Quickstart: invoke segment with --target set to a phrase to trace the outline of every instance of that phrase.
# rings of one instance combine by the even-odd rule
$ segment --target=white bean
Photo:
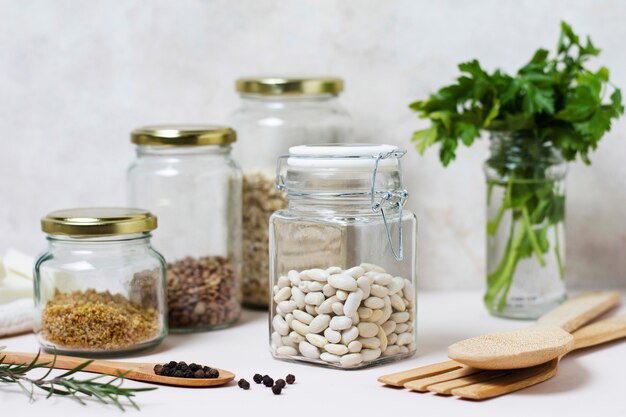
[[[343,314],[348,317],[353,318],[357,314],[357,310],[362,300],[363,296],[363,292],[360,288],[349,294],[343,306]]]
[[[398,338],[396,344],[400,346],[405,345],[407,345],[413,342],[413,335],[410,333],[406,332],[398,335]]]
[[[369,296],[364,302],[364,306],[369,308],[376,309],[380,309],[384,307],[384,302],[382,298]]]
[[[357,311],[360,318],[363,319],[367,319],[372,316],[373,311],[372,309],[365,307],[359,307]]]
[[[362,349],[360,353],[361,353],[364,362],[367,362],[372,361],[376,359],[381,356],[381,349]]]
[[[373,284],[371,287],[371,295],[377,297],[382,298],[388,295],[389,292],[387,288],[381,285],[377,284]]]
[[[341,333],[337,331],[327,328],[328,329],[324,330],[324,335],[327,340],[331,343],[339,343],[341,340]]]
[[[357,267],[353,267],[344,271],[343,273],[351,276],[356,279],[364,275],[365,271],[362,267],[358,266]]]
[[[373,280],[369,277],[365,276],[362,276],[357,279],[357,285],[363,292],[363,298],[365,299],[369,297],[371,292],[371,285]]]
[[[376,349],[380,347],[381,343],[380,339],[379,339],[375,337],[370,337],[368,338],[358,338],[357,340],[361,342],[364,349]]]
[[[317,316],[318,314],[316,310],[316,306],[309,305],[305,305],[305,311],[309,314],[313,316]]]
[[[405,282],[403,278],[399,277],[394,277],[391,281],[388,286],[389,294],[395,294],[402,290],[405,286]]]
[[[291,291],[291,296],[293,300],[296,304],[297,308],[301,309],[305,307],[306,302],[305,301],[305,294],[297,287],[293,287]]]
[[[280,356],[296,356],[298,352],[297,351],[294,347],[290,346],[281,346],[276,349],[276,354]]]
[[[332,363],[339,363],[341,358],[341,357],[327,352],[323,352],[320,356],[320,359],[324,360],[325,362]]]
[[[304,336],[310,332],[309,326],[294,319],[291,324],[291,328],[296,332],[301,335]]]
[[[407,332],[409,328],[409,325],[406,323],[402,323],[397,325],[395,330],[394,331],[399,334],[402,333]]]
[[[339,302],[335,302],[332,306],[332,311],[337,315],[343,315],[343,303]]]
[[[278,332],[274,331],[271,336],[272,343],[277,347],[283,346],[282,337]]]
[[[293,270],[290,270],[288,273],[288,277],[292,286],[297,286],[301,281],[301,280],[297,271]]]
[[[364,322],[358,324],[359,335],[366,338],[376,336],[377,332],[378,334],[379,329],[378,325],[368,322]]]
[[[330,267],[325,270],[327,274],[331,275],[334,274],[341,273],[342,271],[341,267],[333,266],[331,267]]]
[[[359,353],[350,353],[341,357],[340,364],[344,367],[352,367],[357,365],[363,362],[363,358],[361,354]]]
[[[380,273],[374,276],[374,280],[375,284],[382,285],[386,286],[390,284],[393,278],[393,276],[389,274],[385,273]]]
[[[383,327],[379,327],[379,331],[376,336],[380,341],[380,350],[384,352],[386,349],[388,345],[388,340],[385,331],[381,328]]]
[[[348,353],[348,347],[342,344],[325,344],[324,349],[328,352],[338,356],[344,355],[344,354]]]
[[[349,352],[353,353],[357,353],[361,351],[362,347],[362,343],[356,339],[348,344],[348,348]]]
[[[410,317],[410,314],[407,312],[397,312],[399,313],[394,313],[391,315],[391,319],[395,321],[397,323],[403,323],[408,321]]]
[[[331,320],[331,316],[326,314],[320,314],[312,320],[308,327],[310,332],[315,333],[320,333],[328,327]]]
[[[400,346],[394,345],[390,345],[385,351],[383,356],[389,357],[387,356],[393,356],[398,355],[398,354],[400,350]]]
[[[282,338],[282,342],[284,346],[288,346],[296,348],[299,342],[300,341],[296,342],[289,336],[283,336]]]
[[[347,274],[336,274],[329,276],[328,281],[329,284],[338,289],[349,291],[354,291],[357,287],[357,283],[355,279],[351,276]]]
[[[329,284],[325,284],[322,290],[323,294],[327,297],[331,297],[331,296],[335,295],[337,290]]]
[[[329,327],[332,329],[337,331],[347,329],[351,327],[352,325],[352,321],[349,317],[341,316],[334,316],[330,321]]]
[[[321,305],[322,303],[325,299],[324,295],[320,292],[309,292],[305,297],[305,302],[310,305],[317,306]]]
[[[278,303],[278,308],[279,308],[284,312],[288,314],[294,311],[297,307],[297,305],[295,301],[291,300],[286,300]]]
[[[289,331],[289,326],[283,318],[279,315],[275,315],[272,321],[273,327],[276,332],[282,336],[288,335]]]
[[[324,348],[328,343],[328,342],[325,337],[322,336],[318,334],[310,333],[306,335],[306,340],[307,338],[308,342],[315,346],[320,348]]]
[[[383,315],[383,311],[379,309],[376,309],[375,311],[374,309],[372,314],[366,321],[375,323],[379,321]]]
[[[341,341],[343,344],[348,345],[351,341],[356,340],[359,334],[358,328],[356,327],[350,327],[352,328],[346,330],[342,332]]]
[[[291,331],[288,336],[291,341],[295,344],[299,344],[302,341],[306,339],[301,335],[294,331]]]
[[[289,286],[290,285],[290,281],[288,277],[284,276],[280,276],[277,282],[277,286],[281,289]]]
[[[280,289],[274,297],[274,302],[278,303],[282,301],[287,300],[291,297],[291,287],[286,287],[281,289]]]
[[[299,350],[302,355],[308,358],[314,359],[318,359],[320,357],[320,353],[317,347],[316,347],[309,343],[305,341],[303,341],[299,343]]]
[[[336,296],[339,300],[344,301],[346,300],[349,294],[350,293],[343,290],[337,290],[336,295]]]
[[[391,305],[396,311],[403,312],[406,310],[406,306],[404,302],[401,297],[400,298],[397,294],[393,294],[390,296],[391,304]]]
[[[294,310],[292,314],[293,314],[294,318],[305,324],[310,324],[311,322],[314,318],[313,316],[303,311],[299,310]]]
[[[412,301],[414,298],[414,288],[411,282],[407,279],[405,279],[404,282],[405,284],[403,290],[403,295],[407,300]]]
[[[388,321],[382,324],[381,327],[387,336],[393,332],[396,328],[396,323],[392,320],[388,320]]]
[[[392,333],[387,336],[388,346],[393,345],[396,343],[398,335],[397,333]]]
[[[319,312],[324,314],[328,314],[332,312],[332,305],[339,299],[335,296],[331,296],[319,305],[319,309],[318,310]]]
[[[312,280],[320,282],[326,282],[329,276],[329,275],[325,270],[319,269],[311,269],[307,271],[307,276],[311,278]]]

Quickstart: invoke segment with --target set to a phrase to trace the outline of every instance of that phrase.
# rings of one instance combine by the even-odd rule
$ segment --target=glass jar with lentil
[[[48,234],[48,248],[37,260],[35,266],[35,303],[36,307],[35,330],[41,345],[47,351],[88,356],[110,356],[140,350],[158,344],[167,333],[165,282],[166,268],[164,258],[151,247],[151,231],[156,228],[156,217],[144,210],[127,208],[81,208],[52,212],[42,219],[42,230]]]
[[[128,171],[127,179],[129,204],[148,208],[158,216],[160,222],[159,233],[155,235],[154,243],[167,259],[168,318],[171,331],[176,332],[209,330],[227,327],[239,318],[241,310],[241,194],[242,180],[239,168],[231,156],[231,145],[236,139],[235,131],[226,127],[200,125],[196,126],[152,126],[135,129],[130,138],[137,146],[137,158]]]

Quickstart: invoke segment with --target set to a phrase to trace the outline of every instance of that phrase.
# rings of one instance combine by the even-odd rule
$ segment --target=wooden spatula
[[[449,371],[443,371],[438,374],[426,377],[418,377],[404,383],[404,387],[414,391],[424,392],[428,391],[445,395],[454,395],[464,398],[476,400],[482,400],[506,394],[546,381],[556,375],[559,363],[563,355],[544,364],[532,367],[512,370],[486,371],[461,365]],[[597,322],[584,327],[573,333],[575,344],[575,349],[582,349],[626,337],[626,314]],[[453,361],[449,361],[447,366],[439,366],[440,369],[451,369]],[[420,374],[428,374],[427,367],[423,367]],[[413,375],[419,374],[414,370]]]
[[[219,373],[219,377],[215,378],[182,378],[156,375],[153,369],[156,363],[139,363],[118,361],[98,360],[94,360],[89,365],[82,369],[82,371],[117,376],[124,375],[124,378],[134,380],[151,383],[184,387],[209,387],[223,385],[233,380],[235,375],[229,371],[218,369]],[[54,355],[46,354],[40,354],[37,363],[49,363],[48,367],[53,367],[56,369],[71,369],[91,359],[57,355],[54,361]],[[32,353],[10,352],[0,351],[0,358],[4,358],[4,363],[11,364],[27,364],[32,362],[38,354]]]
[[[574,348],[574,342],[570,332],[605,312],[619,303],[620,293],[613,291],[599,291],[583,294],[569,300],[540,318],[535,325],[514,331],[493,333],[461,341],[450,346],[448,350],[448,356],[455,361],[477,368],[494,370],[513,369],[536,366],[557,358]]]

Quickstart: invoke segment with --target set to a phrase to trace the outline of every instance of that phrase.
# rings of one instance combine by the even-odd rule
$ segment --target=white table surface
[[[238,388],[234,382],[224,387],[203,389],[187,389],[161,386],[155,391],[140,393],[136,397],[143,415],[158,416],[216,416],[221,415],[248,416],[379,416],[499,416],[503,417],[557,415],[561,410],[572,416],[626,416],[626,340],[571,354],[562,361],[558,374],[552,380],[510,395],[481,402],[475,402],[384,387],[375,380],[379,375],[400,371],[446,359],[446,347],[455,341],[487,332],[522,327],[526,322],[499,319],[489,316],[483,306],[480,292],[421,292],[418,296],[418,353],[411,359],[365,370],[343,371],[273,360],[268,352],[268,326],[265,313],[245,311],[239,323],[229,329],[206,333],[169,336],[162,345],[128,360],[164,362],[171,360],[202,363],[230,370],[252,382],[249,392]],[[2,386],[0,390],[1,416],[36,415],[45,417],[83,415],[95,416],[121,414],[115,408],[92,402],[86,408],[71,399],[57,398],[46,399],[40,394],[32,405],[18,388]],[[278,378],[290,373],[296,375],[297,383],[286,388],[280,396],[273,395],[270,389],[254,383],[251,378],[256,372]],[[0,344],[14,351],[37,351],[37,344],[32,334],[0,339]],[[129,380],[127,386],[146,386]],[[126,415],[136,415],[137,411],[129,409]],[[611,313],[626,313],[626,307]]]

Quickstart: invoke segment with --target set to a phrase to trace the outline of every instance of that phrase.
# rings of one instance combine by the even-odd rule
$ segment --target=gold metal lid
[[[164,145],[177,146],[227,145],[236,141],[236,133],[233,129],[224,126],[204,125],[157,125],[138,128],[131,132],[131,142],[140,145],[149,145],[162,146]]]
[[[132,234],[151,231],[157,228],[157,218],[148,211],[142,209],[115,207],[103,207],[101,208],[78,208],[53,211],[41,220],[42,230],[48,234],[80,236],[110,236]]]
[[[301,78],[279,77],[247,77],[236,80],[236,90],[241,93],[265,95],[267,96],[296,95],[320,95],[324,94],[337,95],[344,90],[344,83],[342,79],[334,77],[319,77]]]

